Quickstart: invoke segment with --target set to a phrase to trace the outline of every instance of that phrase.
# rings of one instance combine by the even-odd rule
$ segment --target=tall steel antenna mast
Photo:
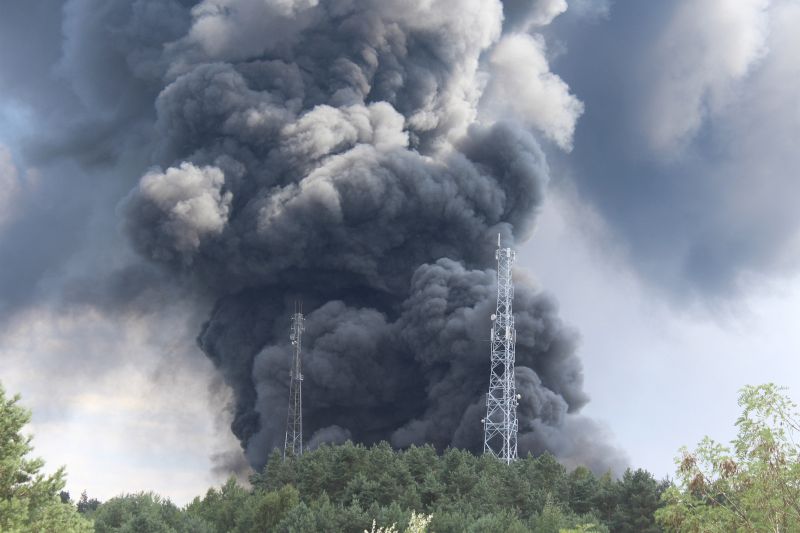
[[[510,248],[502,248],[499,234],[496,258],[498,263],[497,276],[497,304],[496,313],[491,316],[493,323],[491,330],[491,365],[486,417],[482,421],[484,425],[484,453],[490,453],[507,464],[517,459],[517,434],[518,430],[517,409],[519,397],[516,393],[514,368],[515,364],[515,343],[516,337],[512,307],[514,289],[512,278],[512,268],[515,258],[515,251]]]
[[[302,347],[302,333],[304,329],[304,319],[301,302],[295,302],[295,311],[292,317],[292,323],[290,333],[290,338],[293,349],[289,388],[289,401],[283,457],[284,459],[288,456],[302,456],[303,447],[302,424],[302,367],[301,363]]]

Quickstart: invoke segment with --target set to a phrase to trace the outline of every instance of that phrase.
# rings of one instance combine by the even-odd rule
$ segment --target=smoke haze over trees
[[[547,452],[535,458],[530,455],[507,465],[487,453],[480,456],[452,448],[440,454],[430,445],[395,451],[386,441],[369,448],[349,442],[339,445],[323,445],[301,456],[284,458],[276,449],[263,469],[250,477],[250,488],[241,487],[234,478],[181,508],[152,492],[120,495],[102,503],[83,492],[77,505],[63,489],[65,473],[63,466],[50,476],[43,474],[44,460],[30,458],[32,437],[20,432],[31,416],[19,403],[19,397],[7,398],[0,384],[0,525],[8,532],[58,531],[68,533],[135,531],[139,533],[233,533],[331,531],[362,531],[377,519],[381,524],[407,524],[415,513],[429,518],[432,532],[563,533],[571,531],[625,533],[751,529],[795,531],[799,516],[797,506],[798,452],[794,433],[798,431],[797,406],[779,386],[767,384],[742,388],[738,401],[743,413],[736,421],[738,436],[728,447],[706,436],[692,453],[683,447],[678,465],[678,484],[657,481],[648,471],[627,469],[617,481],[608,473],[598,477],[583,465],[569,471]]]
[[[570,472],[549,453],[522,458],[508,466],[489,454],[479,456],[452,447],[440,455],[431,445],[396,451],[385,441],[369,448],[349,442],[341,445],[323,445],[298,457],[282,458],[279,450],[272,453],[264,470],[250,477],[250,487],[245,488],[233,478],[181,507],[153,492],[124,493],[101,503],[84,492],[76,503],[63,489],[65,473],[63,466],[53,476],[42,475],[43,460],[28,458],[31,438],[20,433],[30,414],[17,404],[19,397],[8,399],[0,386],[0,523],[4,532],[113,533],[257,533],[270,532],[303,533],[311,531],[347,532],[369,530],[373,519],[384,525],[397,524],[404,528],[414,512],[431,517],[430,530],[445,533],[507,533],[511,532],[558,533],[573,527],[592,533],[637,533],[655,531],[654,513],[661,505],[658,498],[667,485],[643,470],[627,470],[618,481],[608,473],[599,477],[581,465]]]

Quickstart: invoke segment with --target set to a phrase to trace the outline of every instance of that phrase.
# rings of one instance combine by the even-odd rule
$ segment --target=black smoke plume
[[[155,101],[154,164],[120,206],[127,234],[141,254],[214,297],[217,302],[197,341],[235,393],[233,429],[253,466],[262,465],[272,448],[282,445],[288,394],[288,322],[294,299],[302,299],[307,313],[304,361],[304,428],[312,445],[349,438],[366,444],[386,439],[398,448],[420,443],[480,450],[489,357],[489,317],[495,304],[494,249],[498,232],[507,244],[529,233],[549,175],[544,153],[532,132],[512,120],[481,120],[480,102],[485,80],[482,57],[503,35],[502,4],[496,1],[317,0],[206,0],[191,7],[179,2],[165,2],[185,24],[185,35],[174,40],[174,24],[160,31],[171,39],[130,59],[142,77],[163,80]],[[619,467],[619,454],[608,447],[596,447],[586,435],[599,432],[591,422],[570,422],[586,401],[574,334],[561,323],[552,300],[520,283],[516,293],[518,387],[522,394],[520,452],[550,450],[567,461],[587,462],[599,468]]]

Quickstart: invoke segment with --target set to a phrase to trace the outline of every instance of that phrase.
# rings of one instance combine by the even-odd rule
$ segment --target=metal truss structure
[[[507,464],[517,459],[517,434],[518,430],[517,409],[519,397],[516,393],[515,382],[515,343],[516,337],[512,307],[514,290],[512,278],[512,268],[515,258],[515,251],[510,248],[502,248],[499,234],[496,255],[498,265],[497,274],[497,304],[496,313],[491,317],[493,322],[491,333],[491,365],[486,417],[482,421],[484,425],[484,453],[490,453]]]
[[[284,459],[288,456],[301,456],[303,449],[302,418],[302,336],[304,329],[304,318],[301,304],[296,303],[291,325],[290,338],[293,349],[290,374],[289,393],[289,401],[283,457]]]

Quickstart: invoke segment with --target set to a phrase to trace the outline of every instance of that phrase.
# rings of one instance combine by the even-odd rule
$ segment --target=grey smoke
[[[349,430],[340,427],[340,426],[335,425],[324,427],[314,432],[306,445],[307,449],[312,450],[316,449],[322,444],[342,444],[353,438]]]
[[[96,288],[85,282],[71,282],[75,295],[111,307],[133,297],[126,281],[155,294],[157,285],[174,285],[216,302],[196,340],[234,394],[232,428],[253,467],[261,466],[273,448],[282,445],[288,390],[288,317],[295,299],[302,298],[306,312],[304,414],[309,447],[350,438],[367,444],[385,439],[398,447],[424,443],[480,450],[483,401],[487,382],[489,316],[495,303],[493,253],[498,232],[509,245],[529,236],[550,175],[545,153],[550,139],[567,148],[581,106],[563,82],[549,72],[543,55],[533,70],[547,80],[547,95],[566,107],[548,107],[546,119],[539,116],[541,106],[523,105],[526,117],[482,116],[482,109],[503,109],[484,102],[492,66],[485,58],[507,33],[532,24],[545,24],[563,9],[562,2],[512,2],[519,25],[503,19],[503,3],[493,0],[427,2],[347,0],[270,2],[246,0],[100,2],[96,0],[72,0],[64,7],[66,42],[59,66],[76,110],[52,119],[68,133],[35,143],[37,157],[54,160],[67,155],[115,184],[93,201],[114,204],[123,229],[139,256],[160,270],[137,276],[134,261]],[[549,451],[603,469],[620,466],[620,453],[607,446],[600,429],[576,415],[587,401],[574,333],[560,321],[553,299],[520,282],[515,303],[518,331],[518,382],[522,394],[520,451]],[[503,76],[514,77],[505,60]],[[56,97],[44,91],[41,102]]]
[[[783,110],[798,108],[798,78],[789,73],[798,68],[796,26],[800,20],[798,5],[793,1],[751,2],[730,1],[705,3],[688,0],[650,3],[633,0],[615,0],[603,22],[581,18],[572,7],[549,28],[551,35],[579,53],[561,54],[555,61],[560,74],[587,105],[575,138],[575,150],[563,162],[550,161],[572,176],[571,186],[598,213],[626,250],[637,272],[684,308],[687,300],[728,302],[774,277],[793,276],[798,269],[800,214],[796,204],[798,185],[795,170],[800,162],[794,143],[799,131],[794,115]]]
[[[149,171],[124,202],[125,225],[138,251],[180,275],[198,279],[220,298],[198,339],[236,394],[234,429],[254,467],[262,464],[270,450],[282,444],[286,410],[289,343],[286,334],[292,301],[302,297],[307,312],[304,361],[304,418],[311,445],[348,438],[365,443],[387,440],[397,447],[426,443],[481,450],[480,411],[488,374],[488,318],[494,305],[493,247],[498,231],[508,243],[528,234],[550,173],[543,152],[534,136],[515,122],[475,123],[475,77],[481,55],[500,37],[495,3],[472,4],[451,19],[444,6],[422,8],[398,2],[302,3],[283,5],[281,14],[250,2],[231,2],[231,13],[198,15],[209,3],[195,9],[195,24],[187,36],[169,47],[171,80],[156,99],[159,167]],[[567,436],[567,419],[587,402],[573,333],[561,323],[551,299],[521,284],[516,295],[519,383],[523,393],[521,451],[559,450],[558,441],[570,442],[575,455],[593,456],[591,443]],[[618,454],[614,452],[595,463],[618,466]],[[243,17],[263,13],[265,26]],[[270,37],[271,24],[280,25],[279,38]]]

